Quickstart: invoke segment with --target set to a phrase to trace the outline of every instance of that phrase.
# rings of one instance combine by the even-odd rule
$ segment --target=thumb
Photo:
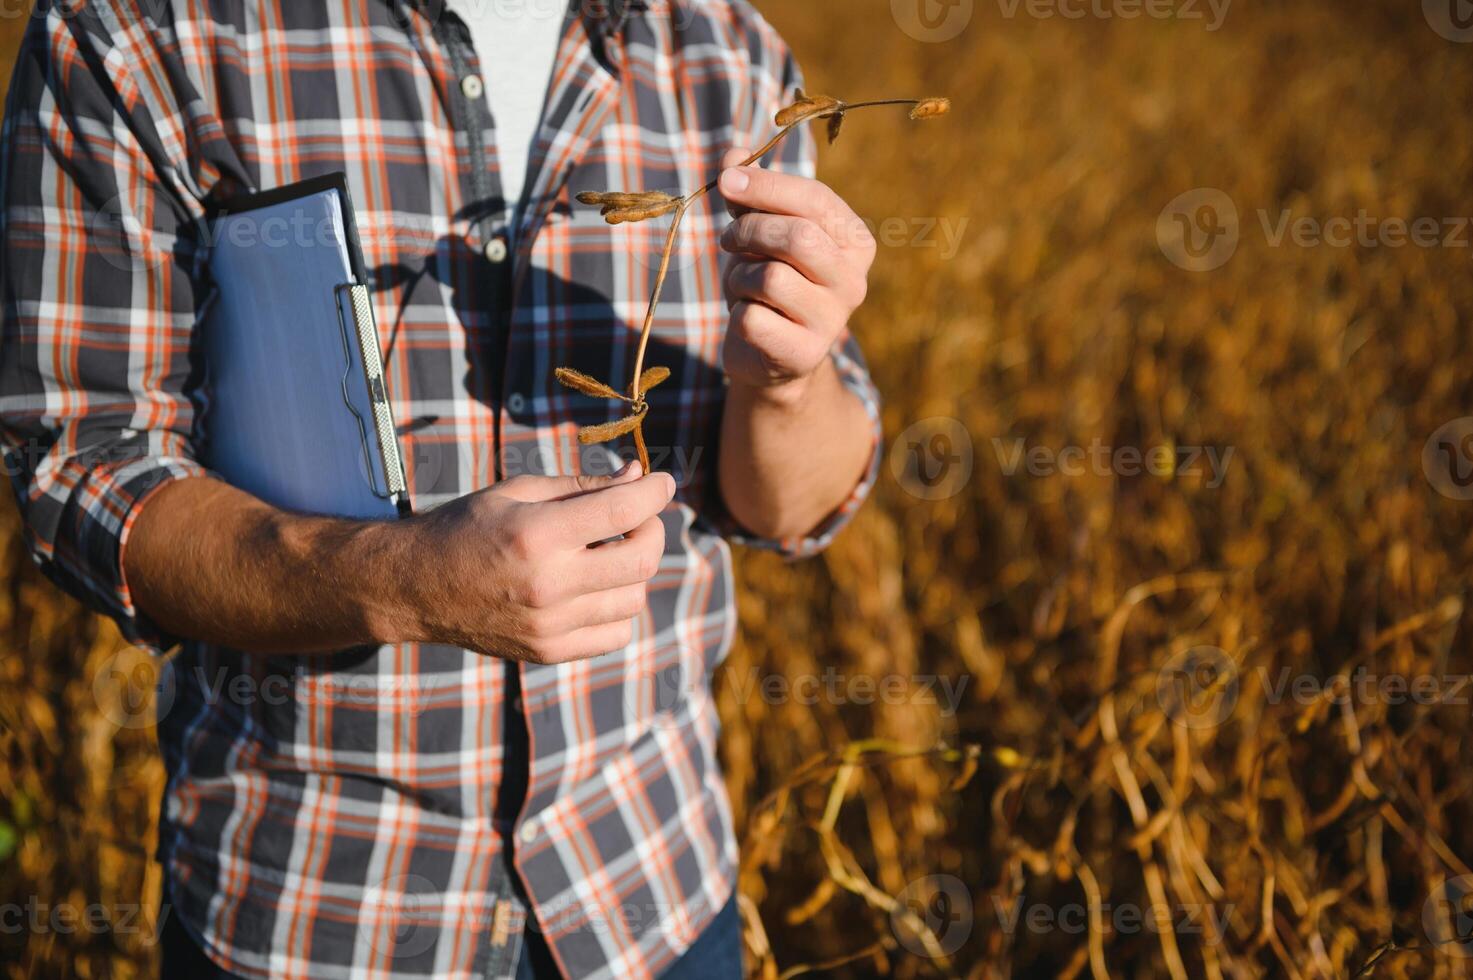
[[[753,151],[747,148],[735,147],[723,153],[720,168],[721,172],[744,163]],[[728,212],[733,219],[738,218],[747,213],[750,209],[727,202],[726,206]]]
[[[627,463],[620,471],[607,475],[576,475],[552,477],[545,477],[522,475],[505,482],[498,487],[507,496],[522,503],[535,503],[565,499],[623,484],[635,482],[644,474],[638,460]]]

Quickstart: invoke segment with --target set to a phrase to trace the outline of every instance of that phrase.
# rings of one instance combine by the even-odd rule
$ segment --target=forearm
[[[811,531],[844,502],[862,478],[872,453],[872,425],[861,401],[844,386],[831,359],[798,389],[786,391],[759,388],[733,382],[729,389],[723,418],[719,460],[719,486],[729,514],[746,529],[765,538],[798,537]]]
[[[262,653],[311,653],[410,638],[412,621],[401,582],[393,580],[410,562],[404,527],[398,525],[292,515],[270,506],[244,492],[214,479],[185,479],[166,485],[145,501],[124,552],[124,574],[136,606],[169,633]]]

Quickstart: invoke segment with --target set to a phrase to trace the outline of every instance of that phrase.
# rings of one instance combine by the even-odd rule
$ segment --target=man
[[[715,757],[717,726],[709,682],[735,631],[728,533],[797,556],[822,548],[874,481],[878,404],[845,323],[862,299],[875,244],[853,211],[812,176],[811,137],[794,134],[770,169],[726,169],[717,198],[686,218],[649,356],[674,374],[652,397],[647,430],[659,472],[617,471],[609,447],[579,447],[577,426],[611,419],[609,405],[559,389],[550,375],[559,364],[615,379],[629,370],[664,224],[610,227],[573,199],[584,190],[692,189],[763,141],[801,79],[784,45],[744,0],[583,3],[379,0],[95,0],[37,11],[15,71],[4,130],[4,329],[0,381],[7,456],[34,556],[57,583],[114,617],[129,640],[159,652],[183,644],[168,664],[174,695],[158,726],[169,774],[158,845],[167,887],[164,974],[259,977],[739,975],[733,827]],[[206,468],[209,388],[198,367],[210,204],[338,169],[346,172],[357,210],[417,517],[379,524],[283,513],[212,477]]]

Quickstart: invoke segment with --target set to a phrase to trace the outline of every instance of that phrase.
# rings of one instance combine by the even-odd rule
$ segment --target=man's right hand
[[[403,525],[415,539],[414,552],[427,556],[429,589],[416,604],[423,619],[414,629],[420,639],[451,644],[499,656],[541,664],[568,662],[618,650],[632,641],[634,621],[647,604],[646,585],[658,570],[666,538],[659,515],[675,494],[675,481],[665,472],[642,477],[637,461],[613,477],[518,477],[454,501]]]
[[[260,653],[318,653],[371,644],[413,642],[446,644],[535,663],[558,663],[608,653],[628,644],[665,546],[659,514],[674,496],[674,480],[663,472],[642,477],[636,464],[612,477],[517,477],[404,521],[364,522],[286,513],[216,479],[190,478],[168,483],[144,501],[123,552],[124,575],[136,607],[163,630],[178,636]]]

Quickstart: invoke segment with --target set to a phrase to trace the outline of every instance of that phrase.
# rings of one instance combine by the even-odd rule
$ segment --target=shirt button
[[[484,92],[484,85],[480,76],[476,75],[468,75],[461,80],[461,88],[462,92],[466,98],[474,100],[480,98]]]
[[[522,825],[519,832],[519,837],[523,843],[529,844],[535,841],[538,832],[535,818],[528,818]]]
[[[513,393],[508,399],[507,403],[509,410],[515,413],[521,413],[525,408],[525,397],[519,393]]]
[[[486,259],[493,264],[499,264],[505,261],[509,253],[506,237],[498,235],[492,238],[486,243],[483,253]]]

